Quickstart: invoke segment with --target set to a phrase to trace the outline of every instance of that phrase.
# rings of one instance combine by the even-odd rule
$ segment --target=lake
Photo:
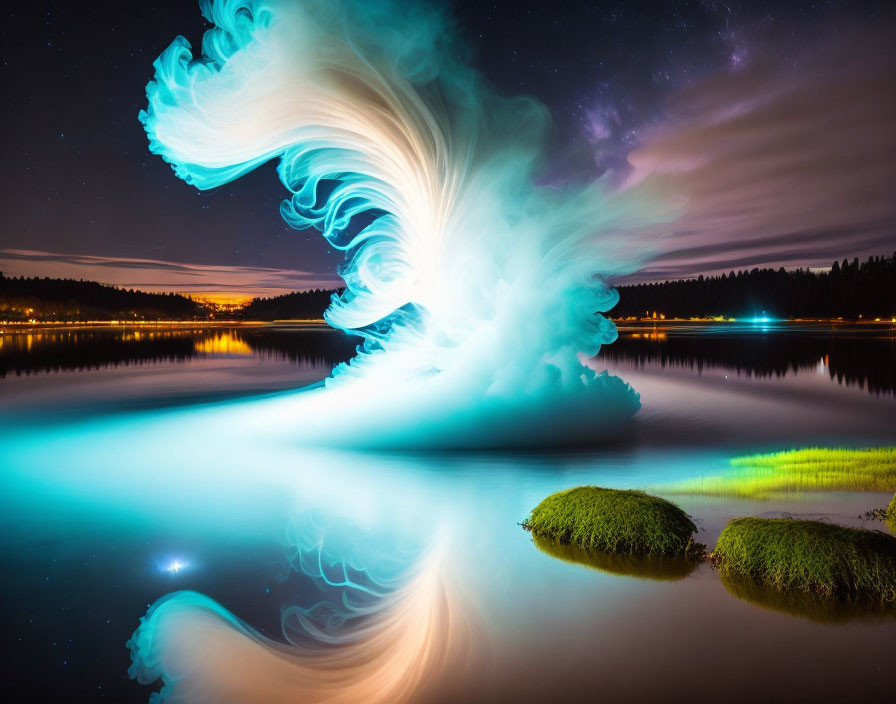
[[[438,701],[659,701],[675,690],[696,701],[788,699],[834,701],[890,698],[896,623],[891,613],[819,600],[792,598],[722,581],[707,563],[672,573],[601,564],[576,564],[577,555],[539,548],[519,524],[542,498],[555,491],[582,484],[645,489],[672,499],[695,518],[701,541],[711,547],[728,520],[741,516],[800,516],[887,530],[859,516],[887,504],[892,494],[852,492],[808,493],[763,500],[669,493],[673,482],[725,472],[732,456],[810,445],[896,445],[896,330],[890,325],[660,323],[620,326],[619,337],[590,363],[624,379],[640,394],[641,410],[615,441],[590,448],[529,452],[376,453],[309,447],[281,431],[292,399],[352,356],[357,340],[312,324],[220,326],[189,325],[7,328],[0,337],[0,429],[3,627],[8,645],[6,686],[26,700],[145,702],[158,687],[129,679],[130,654],[126,644],[151,605],[170,593],[168,617],[143,647],[166,647],[185,678],[168,691],[170,701],[284,701],[291,682],[318,676],[301,668],[314,661],[360,691],[385,677],[397,657],[425,664],[432,653],[460,652],[437,687],[426,689],[427,669],[412,699]],[[383,601],[390,603],[389,638],[362,640],[366,654],[350,662],[336,654],[352,649],[351,624],[375,624]]]

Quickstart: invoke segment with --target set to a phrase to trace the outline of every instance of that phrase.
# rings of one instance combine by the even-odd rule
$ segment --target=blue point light
[[[173,559],[163,566],[162,570],[170,574],[175,575],[188,568],[189,564],[183,560],[177,559]]]

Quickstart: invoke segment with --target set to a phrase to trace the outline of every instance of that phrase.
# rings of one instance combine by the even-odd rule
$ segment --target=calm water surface
[[[621,328],[620,338],[592,363],[624,378],[641,394],[642,408],[629,431],[612,446],[572,452],[408,456],[311,450],[267,431],[295,389],[323,379],[333,365],[350,357],[356,341],[307,325],[236,328],[46,329],[3,333],[0,349],[0,429],[3,629],[8,645],[6,684],[22,701],[146,701],[152,690],[129,679],[127,641],[150,604],[167,593],[188,589],[207,594],[260,632],[282,641],[281,610],[287,605],[309,606],[329,596],[327,586],[296,566],[296,548],[309,536],[324,536],[331,552],[368,565],[372,557],[414,555],[422,537],[440,529],[449,535],[445,563],[462,596],[461,606],[477,634],[473,663],[436,698],[445,701],[658,701],[685,697],[698,701],[794,700],[850,701],[891,696],[896,620],[884,615],[783,598],[741,585],[724,584],[707,565],[671,575],[640,566],[641,577],[623,576],[555,557],[537,548],[518,524],[547,493],[584,483],[618,487],[647,487],[661,494],[665,482],[723,471],[732,455],[810,444],[876,445],[896,443],[896,347],[892,328],[678,326]],[[712,546],[728,519],[745,515],[802,515],[865,526],[857,516],[890,500],[883,494],[835,493],[764,502],[674,496],[701,526],[700,540]]]

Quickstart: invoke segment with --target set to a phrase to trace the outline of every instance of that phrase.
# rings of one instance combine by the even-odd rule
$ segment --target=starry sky
[[[838,258],[891,253],[896,247],[896,200],[891,196],[896,169],[896,5],[875,1],[724,2],[492,2],[457,0],[450,4],[460,33],[469,43],[469,59],[504,93],[533,95],[547,105],[553,117],[545,179],[604,178],[613,190],[648,182],[671,195],[679,205],[679,218],[631,235],[650,243],[651,257],[635,279],[654,280],[760,266],[823,266]],[[0,269],[8,274],[71,276],[148,289],[249,296],[339,284],[335,271],[340,259],[315,231],[297,232],[284,225],[277,208],[284,192],[271,164],[215,191],[201,193],[176,178],[162,160],[149,154],[138,116],[155,57],[180,33],[197,46],[206,25],[194,0],[125,3],[117,1],[89,3],[22,2],[9,9],[3,25],[2,198],[0,213]]]

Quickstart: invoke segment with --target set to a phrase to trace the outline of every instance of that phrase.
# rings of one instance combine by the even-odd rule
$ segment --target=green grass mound
[[[755,499],[767,499],[777,496],[809,491],[892,491],[896,486],[896,446],[864,449],[834,448],[812,448],[737,457],[730,459],[731,471],[723,474],[698,478],[677,483],[670,488],[674,492],[715,496],[731,496]]]
[[[877,531],[847,528],[816,521],[784,519],[739,518],[731,521],[722,532],[712,556],[713,561],[723,576],[749,577],[758,582],[778,589],[825,595],[891,601],[896,600],[896,538]]]
[[[536,535],[552,538],[556,541],[610,553],[628,553],[671,556],[689,553],[694,549],[692,537],[697,527],[678,506],[664,499],[648,495],[640,491],[607,489],[593,486],[583,486],[555,493],[549,496],[533,509],[529,518],[522,525]]]
[[[687,555],[665,556],[661,555],[641,555],[629,553],[610,553],[560,542],[550,537],[533,534],[533,542],[539,550],[552,557],[562,561],[581,565],[594,570],[615,575],[660,581],[677,581],[691,574],[697,566],[698,562]]]
[[[721,574],[721,581],[727,591],[739,599],[765,610],[784,613],[818,623],[837,625],[858,621],[872,623],[878,623],[896,620],[896,602],[887,602],[876,599],[858,597],[848,598],[839,598],[834,595],[828,596],[814,592],[804,592],[778,589],[772,586],[758,582],[749,577],[743,577],[731,574]]]

